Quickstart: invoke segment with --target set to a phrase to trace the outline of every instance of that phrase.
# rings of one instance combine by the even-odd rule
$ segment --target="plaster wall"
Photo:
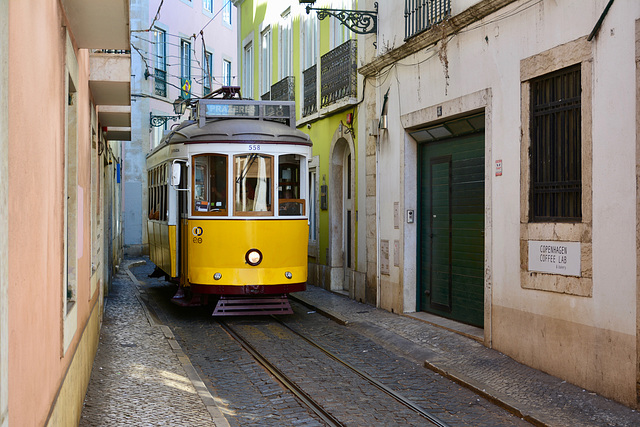
[[[8,198],[9,193],[8,176],[8,157],[9,147],[8,130],[9,116],[7,108],[0,110],[0,427],[7,427],[9,423],[8,404],[8,291]],[[8,52],[9,41],[8,10],[8,0],[0,0],[0,52]],[[0,58],[0,105],[8,105],[8,55],[2,54]]]
[[[380,202],[381,240],[403,239],[404,252],[399,276],[389,275],[389,291],[383,294],[383,307],[407,311],[415,310],[416,228],[405,223],[398,231],[394,226],[394,204],[399,193],[402,211],[416,205],[417,145],[405,132],[405,128],[435,123],[481,110],[486,113],[486,226],[489,242],[485,249],[485,343],[523,362],[628,404],[635,404],[636,352],[636,230],[635,99],[635,21],[640,15],[640,4],[614,3],[594,40],[589,42],[592,58],[591,104],[592,174],[592,294],[585,296],[523,288],[520,275],[521,161],[521,61],[590,34],[607,3],[603,0],[590,2],[545,0],[535,4],[523,1],[513,2],[497,12],[447,38],[446,48],[439,42],[404,58],[377,75],[378,99],[389,89],[389,128],[381,141],[380,168],[390,175],[380,183]],[[391,4],[380,2],[379,16],[391,18],[380,20],[379,48],[382,54],[392,46],[398,47],[404,35],[403,19]],[[484,92],[491,93],[484,105],[468,101],[468,95]],[[503,176],[494,176],[493,164],[502,159]],[[437,106],[443,106],[442,116],[434,116]],[[405,305],[393,299],[399,294]]]
[[[8,214],[8,298],[11,303],[8,311],[9,411],[12,425],[44,425],[66,374],[97,296],[91,293],[90,157],[91,153],[89,71],[89,55],[87,50],[73,50],[78,64],[76,85],[77,95],[75,99],[78,149],[77,182],[78,200],[75,223],[68,224],[77,236],[77,288],[74,314],[63,314],[63,244],[66,234],[64,204],[65,186],[65,106],[67,102],[65,91],[66,28],[70,28],[58,0],[47,0],[37,9],[27,2],[11,2],[8,7],[9,24],[8,105],[13,105],[8,114],[8,175],[9,189]],[[63,336],[63,317],[74,316],[75,328]],[[89,380],[84,376],[84,387]]]

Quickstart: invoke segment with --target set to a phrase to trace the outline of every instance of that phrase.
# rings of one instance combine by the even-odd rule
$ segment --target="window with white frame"
[[[251,42],[244,46],[243,55],[243,70],[242,77],[243,75],[242,91],[247,97],[252,98],[253,96],[253,46]]]
[[[190,98],[192,81],[191,78],[191,43],[185,40],[181,40],[181,87],[182,91],[181,94],[184,99]]]
[[[232,77],[231,74],[231,62],[228,60],[223,60],[223,68],[222,72],[223,80],[223,84],[226,86],[230,86]]]
[[[222,8],[222,12],[223,22],[230,26],[232,25],[232,5],[231,0],[222,0],[225,2]]]
[[[213,65],[213,54],[205,50],[204,45],[203,48],[203,95],[206,95],[211,92],[212,87]]]
[[[160,96],[165,97],[167,96],[166,61],[166,31],[156,28],[153,30],[154,42],[154,62],[155,68],[154,73],[155,85],[154,94]]]
[[[214,7],[214,1],[212,0],[203,0],[203,10],[209,13],[213,13]]]
[[[288,9],[282,16],[279,33],[279,42],[278,46],[279,60],[279,80],[292,75],[292,66],[291,59],[292,55],[291,18],[291,14]]]
[[[304,19],[302,27],[303,31],[303,70],[305,70],[316,64],[317,60],[318,47],[317,36],[317,20],[316,15],[312,14],[307,15],[303,15],[303,19]]]
[[[352,37],[353,33],[344,25],[337,19],[333,18],[330,23],[331,45],[331,49],[338,47]],[[354,10],[354,4],[353,0],[334,0],[332,2],[333,8],[343,10]]]
[[[261,63],[260,70],[260,94],[263,95],[270,91],[272,80],[272,48],[271,29],[267,27],[261,34],[261,54],[260,59]]]

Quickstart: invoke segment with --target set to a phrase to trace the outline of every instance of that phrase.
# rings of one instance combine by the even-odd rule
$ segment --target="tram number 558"
[[[259,144],[252,144],[248,146],[248,151],[260,151],[261,148]]]

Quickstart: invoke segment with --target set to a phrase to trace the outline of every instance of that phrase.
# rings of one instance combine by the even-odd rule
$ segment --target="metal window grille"
[[[405,40],[410,38],[428,29],[433,25],[443,21],[450,16],[451,12],[450,0],[405,0]]]
[[[530,220],[534,222],[569,222],[580,221],[582,217],[581,137],[581,73],[580,64],[546,75],[531,81],[531,179]]]

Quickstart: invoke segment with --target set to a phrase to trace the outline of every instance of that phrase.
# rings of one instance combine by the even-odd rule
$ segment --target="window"
[[[207,12],[212,14],[214,10],[214,1],[212,0],[203,0],[203,9]]]
[[[581,140],[581,73],[580,64],[531,80],[531,184],[530,221],[535,222],[562,222],[581,221],[582,213]]]
[[[232,25],[232,5],[231,0],[222,0],[225,1],[225,2],[223,6],[222,11],[223,22],[230,26]]]
[[[231,62],[227,60],[223,60],[223,83],[226,87],[231,85]]]
[[[305,202],[301,193],[301,175],[300,156],[291,155],[284,155],[279,157],[278,197],[279,197],[279,216],[300,216],[305,215]]]
[[[253,52],[252,43],[248,43],[244,48],[243,55],[243,78],[242,91],[247,97],[252,98],[253,96]]]
[[[260,72],[260,94],[262,95],[270,91],[272,76],[272,53],[271,32],[270,27],[262,32],[261,37],[261,55],[260,59],[261,63]]]
[[[163,122],[165,123],[161,126],[157,126],[159,127],[154,126],[152,129],[152,135],[150,143],[151,144],[150,149],[151,150],[159,145],[165,133],[168,129],[169,127],[168,122]]]
[[[148,203],[149,219],[166,222],[168,219],[168,164],[163,164],[153,168],[148,171]]]
[[[203,46],[203,59],[204,57],[203,64],[203,88],[204,96],[211,92],[212,83],[213,67],[213,55],[211,52],[207,52]]]
[[[291,28],[291,15],[288,10],[286,13],[282,15],[282,21],[280,26],[279,35],[278,54],[279,52],[279,80],[292,75],[292,66],[291,61],[292,51]]]
[[[185,99],[189,99],[191,94],[191,43],[185,40],[181,40],[181,96]]]
[[[227,156],[216,154],[207,154],[194,156],[193,179],[193,200],[192,211],[194,215],[227,215]]]
[[[340,21],[336,19],[331,19],[330,25],[331,43],[331,50],[341,45],[352,37],[352,32],[344,25]],[[353,0],[339,0],[333,2],[334,8],[344,10],[353,10],[354,8]]]
[[[273,215],[272,202],[273,182],[272,178],[273,174],[273,157],[259,154],[234,155],[234,214],[239,215]]]
[[[154,57],[155,69],[154,73],[155,81],[155,94],[159,96],[166,97],[167,95],[166,70],[166,32],[159,29],[154,29]]]
[[[317,167],[312,167],[314,168],[310,168],[309,175],[309,190],[308,194],[309,210],[309,241],[313,243],[317,241],[317,220],[316,216],[317,212]]]
[[[405,40],[406,40],[432,27],[433,25],[441,22],[451,14],[451,0],[433,0],[426,2],[422,2],[414,0],[405,0],[405,7],[404,11],[405,23]]]
[[[316,64],[317,60],[317,20],[313,14],[303,15],[304,22],[303,25],[303,47],[303,70],[306,70]]]

